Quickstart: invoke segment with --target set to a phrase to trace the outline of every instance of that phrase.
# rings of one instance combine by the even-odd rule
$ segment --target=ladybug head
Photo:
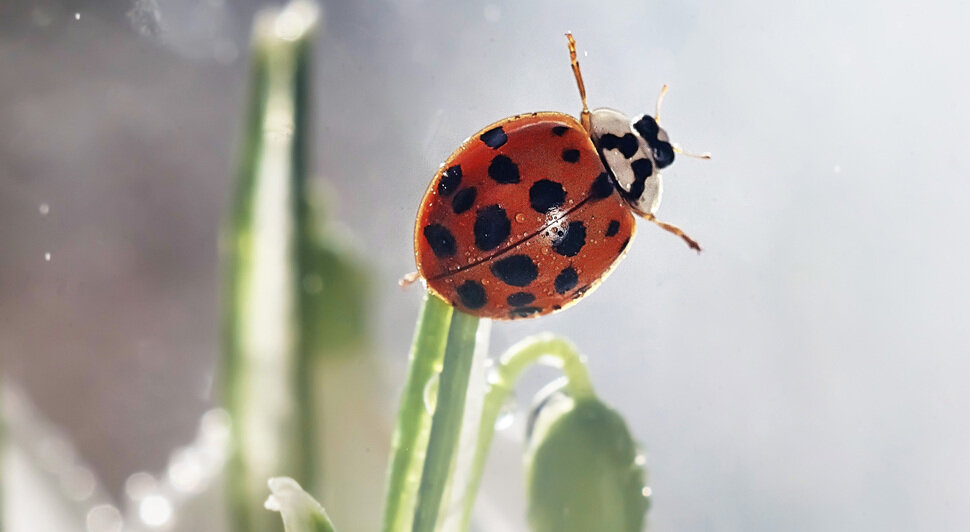
[[[653,117],[645,114],[632,120],[621,112],[607,108],[593,110],[590,116],[590,135],[621,196],[629,203],[634,210],[642,214],[653,214],[660,205],[662,185],[659,170],[673,164],[675,153],[667,134]]]

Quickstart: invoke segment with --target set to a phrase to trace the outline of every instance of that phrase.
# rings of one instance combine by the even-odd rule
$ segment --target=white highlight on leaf
[[[322,506],[315,499],[305,492],[299,484],[291,478],[285,477],[277,477],[269,479],[268,484],[271,494],[264,504],[265,508],[272,511],[280,511],[286,532],[306,532],[329,531],[333,530],[330,520]]]
[[[282,507],[279,501],[273,494],[269,495],[264,503],[264,508],[270,511],[280,512],[282,511]]]

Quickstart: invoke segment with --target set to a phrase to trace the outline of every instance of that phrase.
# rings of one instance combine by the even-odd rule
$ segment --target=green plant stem
[[[441,369],[453,313],[453,308],[437,297],[426,294],[417,324],[409,359],[409,371],[402,395],[398,417],[392,441],[391,459],[385,497],[384,532],[405,532],[411,527],[414,508],[432,421],[425,403],[425,389]]]
[[[458,445],[472,364],[479,318],[456,310],[452,317],[439,385],[425,462],[421,478],[413,524],[412,532],[434,532],[437,523],[442,500]]]
[[[489,378],[489,387],[486,393],[481,417],[477,443],[464,497],[460,530],[464,531],[468,529],[475,500],[481,481],[488,454],[494,435],[496,422],[518,379],[525,370],[540,359],[548,356],[556,360],[567,379],[566,389],[570,396],[576,399],[593,396],[593,390],[583,358],[569,341],[548,333],[544,333],[524,340],[511,347],[500,359]]]

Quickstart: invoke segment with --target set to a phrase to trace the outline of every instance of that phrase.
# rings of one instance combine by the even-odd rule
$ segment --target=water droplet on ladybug
[[[516,213],[515,218],[516,222],[520,223],[524,223],[526,221],[526,217],[525,214],[521,213]]]

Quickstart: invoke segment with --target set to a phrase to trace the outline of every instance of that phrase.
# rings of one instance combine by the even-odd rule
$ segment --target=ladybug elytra
[[[564,309],[595,289],[623,257],[636,230],[634,212],[679,236],[698,252],[701,247],[678,228],[654,218],[663,192],[659,170],[673,163],[676,150],[655,118],[645,114],[633,120],[610,108],[589,111],[573,38],[567,33],[571,62],[583,105],[580,120],[559,112],[537,112],[512,116],[491,124],[465,141],[442,165],[425,194],[418,213],[415,230],[415,253],[419,276],[424,278],[430,291],[465,312],[493,319],[512,319],[538,316]],[[658,111],[666,86],[657,102]]]

